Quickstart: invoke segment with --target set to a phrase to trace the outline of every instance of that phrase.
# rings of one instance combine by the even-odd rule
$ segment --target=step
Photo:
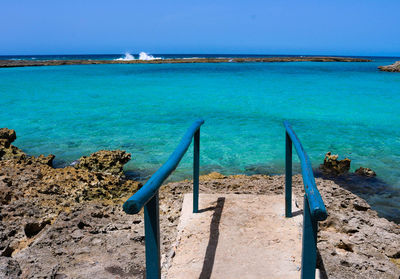
[[[301,210],[293,204],[294,218],[284,218],[284,195],[214,194],[201,194],[199,198],[199,205],[200,213],[192,214],[192,194],[185,194],[178,231],[178,239],[174,257],[167,275],[170,279],[212,278],[300,278],[301,254],[301,233],[302,217]]]

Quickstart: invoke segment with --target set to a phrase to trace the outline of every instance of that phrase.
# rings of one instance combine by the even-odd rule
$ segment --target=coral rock
[[[7,143],[9,144],[16,140],[16,135],[15,130],[10,129],[6,128],[1,128],[0,131],[0,140],[3,140],[0,143]]]
[[[47,165],[52,166],[52,163],[55,157],[56,156],[51,154],[47,156],[41,155],[35,158],[37,162]]]
[[[385,66],[382,66],[378,67],[381,71],[394,72],[400,72],[400,61],[398,61],[393,64]]]
[[[355,173],[361,176],[371,177],[375,177],[376,175],[376,174],[372,169],[368,168],[361,167],[355,171]]]
[[[21,162],[24,161],[29,164],[32,164],[32,162],[36,162],[47,165],[52,166],[52,163],[55,157],[54,155],[48,155],[47,157],[43,155],[37,156],[39,157],[29,156],[21,150],[14,145],[10,144],[16,140],[16,133],[14,130],[6,128],[0,128],[0,160],[17,160]]]
[[[18,262],[15,260],[9,257],[0,257],[0,278],[3,278],[14,279],[20,278],[21,270]]]
[[[124,152],[126,151],[116,150],[111,151],[105,150],[101,150],[94,153],[89,156],[88,157],[84,156],[79,159],[79,163],[78,163],[73,166],[78,169],[83,169],[95,172],[99,172],[111,174],[116,175],[121,175],[123,170],[123,165],[128,162],[131,158],[131,154]]]
[[[345,174],[349,171],[350,167],[351,160],[347,158],[346,158],[342,160],[338,160],[338,155],[333,155],[329,152],[325,154],[324,163],[320,165],[320,168],[324,173],[329,174],[338,175]]]
[[[212,172],[210,173],[209,174],[200,176],[199,179],[200,181],[204,181],[216,179],[223,179],[227,177],[217,172]]]

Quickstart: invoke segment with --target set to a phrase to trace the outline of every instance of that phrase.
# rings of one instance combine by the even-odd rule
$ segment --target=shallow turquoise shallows
[[[57,165],[65,165],[80,157],[102,149],[122,149],[132,153],[132,160],[125,168],[144,174],[150,174],[164,163],[187,128],[196,119],[202,117],[206,121],[201,130],[201,172],[218,171],[226,174],[243,173],[284,173],[285,131],[281,121],[289,120],[301,140],[315,167],[322,162],[326,152],[331,151],[352,159],[352,171],[361,166],[370,167],[378,173],[379,178],[394,188],[400,189],[400,73],[378,72],[377,66],[393,63],[397,58],[375,58],[374,62],[368,63],[316,62],[260,63],[96,65],[35,67],[0,69],[1,126],[16,129],[18,138],[15,144],[31,155],[55,153]],[[172,178],[190,177],[192,169],[192,153],[190,149]]]

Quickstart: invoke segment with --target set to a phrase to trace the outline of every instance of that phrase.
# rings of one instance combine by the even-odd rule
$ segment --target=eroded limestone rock
[[[24,161],[29,164],[30,163],[36,162],[47,165],[51,166],[55,156],[51,154],[47,156],[41,155],[37,157],[27,155],[21,150],[15,146],[10,144],[16,140],[16,133],[14,130],[6,128],[0,128],[0,160],[17,160],[21,162]]]
[[[101,150],[94,153],[89,156],[84,156],[80,158],[78,163],[74,164],[74,167],[78,169],[82,169],[95,172],[99,172],[111,174],[116,175],[121,175],[123,171],[123,165],[127,163],[131,158],[131,154],[124,151],[118,150],[111,150],[113,151],[105,150]]]
[[[199,178],[200,181],[203,181],[217,179],[223,179],[227,177],[217,172],[212,172],[210,173],[205,175],[201,175]]]
[[[346,158],[342,160],[338,160],[338,155],[333,155],[329,152],[325,154],[324,163],[320,165],[320,168],[324,173],[329,174],[336,175],[340,175],[348,173],[350,166],[351,160],[347,158]]]
[[[368,168],[361,167],[359,168],[354,172],[357,174],[361,176],[370,177],[375,177],[376,175],[376,174],[372,169]]]
[[[10,129],[6,128],[1,128],[0,131],[0,145],[7,147],[16,139],[16,135],[15,130]]]
[[[400,61],[396,61],[396,62],[390,65],[385,66],[381,66],[377,67],[382,71],[393,72],[400,72]]]
[[[16,139],[16,134],[14,130],[6,128],[1,128],[0,131],[0,159],[2,160],[17,159],[24,159],[27,157],[26,154],[16,147],[10,144]]]
[[[20,278],[21,270],[19,264],[16,260],[9,257],[0,257],[0,278],[9,279],[16,279]]]

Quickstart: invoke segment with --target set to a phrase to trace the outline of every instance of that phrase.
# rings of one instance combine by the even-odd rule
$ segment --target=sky
[[[208,54],[310,54],[400,56],[400,0],[317,0],[244,0],[240,1],[232,0],[156,0],[137,1],[133,0],[70,0],[66,1],[44,0],[0,0],[0,55],[45,54],[113,54],[129,52],[136,54],[142,51],[154,54]]]

